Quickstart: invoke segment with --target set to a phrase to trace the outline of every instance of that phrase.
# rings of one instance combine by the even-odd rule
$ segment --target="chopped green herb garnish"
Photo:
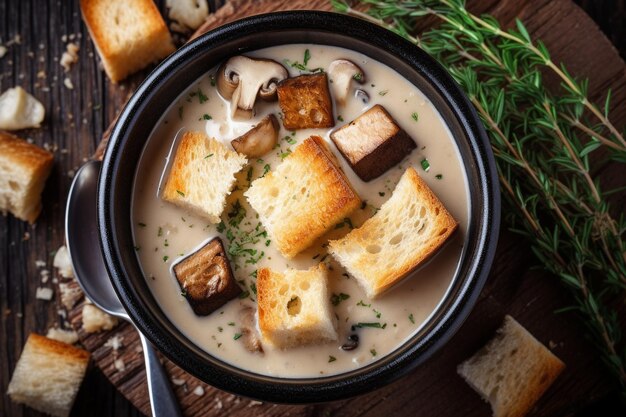
[[[372,356],[376,356],[377,355],[377,351],[375,349],[371,349],[370,352],[372,355]]]
[[[181,291],[180,295],[184,297],[188,296],[187,295],[186,289],[183,288]]]
[[[169,244],[168,239],[165,239],[164,244],[165,247],[169,247]]]
[[[215,153],[211,153],[207,155],[203,158],[206,159],[207,159],[215,155],[213,154]]]
[[[163,235],[163,231],[162,227],[159,227],[158,229],[157,236],[160,237]]]
[[[252,277],[256,279],[258,274],[258,270],[254,270],[250,275]]]
[[[281,160],[283,160],[293,152],[288,148],[286,151],[287,152],[283,152],[280,154]]]
[[[330,355],[329,356],[328,363],[330,363],[336,361],[336,358],[334,356]]]
[[[219,328],[217,328],[219,332],[223,332],[223,327],[219,326],[217,327]]]
[[[235,326],[235,322],[229,322],[228,325],[231,326]]]
[[[163,262],[167,262],[167,261],[169,258],[170,257],[166,255],[164,256],[163,257]]]
[[[375,309],[373,309],[373,310],[375,314],[376,318],[380,318],[381,316],[381,312],[380,312]]]
[[[340,115],[338,115],[337,118],[337,120],[343,122],[344,120],[344,118]]]
[[[413,313],[409,314],[408,318],[410,321],[410,322],[414,324],[415,322],[413,314],[411,314]]]
[[[257,288],[255,283],[251,283],[253,284],[250,284],[250,288],[252,292],[256,295],[257,295]]]
[[[360,300],[357,304],[357,306],[370,307],[371,307],[371,304],[366,304],[362,301],[364,300]]]
[[[266,247],[269,247],[270,243],[271,245],[271,240],[267,239],[265,243]]]
[[[425,158],[421,160],[421,165],[424,171],[428,172],[430,168],[430,164],[428,160]]]
[[[383,90],[378,93],[381,96],[385,96],[389,91],[390,90]]]
[[[382,329],[386,328],[386,323],[382,324],[382,326],[380,322],[360,322],[356,324],[351,326],[353,331],[357,328],[378,328]]]
[[[241,338],[242,334],[240,333],[236,333],[233,338],[233,340],[239,340],[237,339]]]
[[[350,298],[350,296],[349,294],[341,293],[337,294],[333,293],[331,296],[331,303],[335,306],[339,305],[341,302]]]
[[[413,112],[411,116],[414,121],[417,122],[419,118],[419,116],[417,112]]]
[[[247,176],[246,178],[248,182],[251,182],[252,177],[253,173],[253,168],[251,165],[247,172]]]
[[[204,94],[200,88],[198,88],[197,92],[191,93],[190,96],[192,97],[197,95],[199,100],[199,103],[202,104],[207,101],[208,101],[208,97]]]
[[[285,140],[291,145],[293,145],[297,143],[295,139],[291,136],[288,135],[283,138]]]
[[[271,167],[269,164],[267,164],[264,166],[264,170],[263,173],[261,177],[263,177],[270,171]]]
[[[306,49],[304,53],[303,61],[305,66],[307,65],[309,60],[310,60],[311,56],[309,49]]]
[[[179,119],[183,120],[183,115],[184,107],[182,106],[181,105],[178,109],[178,111]]]
[[[357,73],[353,75],[353,79],[357,81],[361,81],[363,79],[363,75],[360,71],[359,73]]]
[[[219,221],[221,222],[216,226],[216,228],[219,233],[223,233],[226,227],[223,221]]]
[[[176,190],[177,193],[183,197],[185,197],[185,193],[179,190]]]
[[[436,179],[441,180],[443,177],[443,175],[441,174],[437,174],[435,177]]]
[[[210,115],[205,113],[204,115],[203,113],[202,120],[210,120],[212,119],[212,115],[211,117]]]
[[[238,298],[240,299],[244,299],[248,297],[249,297],[250,293],[250,292],[246,290],[239,294]]]
[[[146,224],[141,222],[139,222],[138,225],[139,226],[143,228],[147,227],[146,226]]]
[[[213,87],[217,86],[216,85],[216,79],[214,74],[212,74],[209,76],[210,84]]]

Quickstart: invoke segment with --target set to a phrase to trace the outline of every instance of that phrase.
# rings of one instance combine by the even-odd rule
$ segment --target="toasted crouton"
[[[369,181],[378,177],[398,163],[417,147],[413,139],[402,129],[388,112],[380,105],[375,105],[353,121],[333,132],[329,135],[345,159],[357,175],[364,181]]]
[[[383,204],[378,212],[360,227],[353,230],[341,239],[329,241],[329,251],[357,280],[365,290],[368,298],[374,298],[390,288],[401,280],[432,256],[456,229],[458,224],[411,166],[403,174],[390,199]]]
[[[552,384],[565,367],[564,363],[534,337],[522,326],[511,317],[507,315],[502,326],[497,332],[496,336],[483,348],[470,358],[458,366],[457,371],[475,391],[482,396],[485,401],[490,403],[494,417],[520,417],[526,415],[542,395]]]
[[[283,273],[264,268],[259,269],[257,277],[258,316],[260,329],[264,341],[280,348],[293,347],[313,343],[336,340],[335,320],[330,303],[329,295],[327,287],[327,270],[325,264],[321,263],[317,266],[305,271],[289,269]]]
[[[10,382],[7,393],[13,401],[23,404],[50,415],[60,417],[65,417],[69,415],[87,368],[90,356],[89,352],[64,343],[35,334],[30,334],[25,345]]]
[[[173,271],[182,291],[196,315],[208,315],[239,295],[242,291],[235,279],[221,239],[215,237],[197,251],[173,266]]]
[[[41,194],[53,165],[53,154],[7,133],[0,132],[0,211],[4,212],[9,211],[19,219],[34,223],[41,211]]]
[[[175,47],[168,29],[158,9],[152,0],[80,0],[80,6],[84,20],[97,50],[103,62],[105,71],[113,83],[117,83],[133,73],[144,68],[150,64],[159,61],[175,51]]]
[[[327,75],[324,72],[319,74],[303,75],[297,77],[285,79],[279,83],[277,89],[279,104],[283,114],[283,126],[290,130],[310,128],[325,128],[334,126],[334,120],[332,104],[328,87]]]
[[[254,181],[245,195],[253,208],[258,212],[261,221],[279,250],[284,256],[291,258],[311,245],[319,237],[346,217],[360,205],[361,201],[343,172],[336,164],[323,139],[317,136],[313,136],[307,139],[274,170]]]
[[[247,160],[244,156],[228,149],[223,144],[201,132],[185,132],[180,140],[168,177],[162,193],[162,199],[185,208],[198,215],[206,218],[212,223],[219,223],[221,214],[226,204],[226,198],[235,183],[235,175],[246,164]]]

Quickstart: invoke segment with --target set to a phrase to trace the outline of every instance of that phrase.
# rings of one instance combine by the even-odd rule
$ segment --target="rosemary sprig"
[[[609,368],[616,375],[626,395],[626,352],[621,333],[621,324],[614,301],[622,302],[626,293],[626,272],[624,242],[626,223],[622,213],[615,217],[607,200],[612,191],[602,190],[592,171],[592,166],[601,166],[609,159],[626,163],[626,140],[609,119],[610,90],[602,112],[587,96],[587,81],[573,78],[563,65],[556,65],[542,41],[533,42],[522,22],[517,21],[515,29],[503,30],[493,16],[475,16],[467,10],[462,0],[359,0],[369,7],[366,13],[360,12],[341,1],[332,1],[336,9],[362,17],[388,28],[418,45],[445,66],[469,96],[488,129],[501,183],[509,227],[530,240],[532,251],[547,270],[557,275],[574,296],[573,309],[579,312]],[[541,71],[544,67],[561,78],[561,89],[554,94],[544,85]],[[425,16],[435,16],[441,24],[417,36],[413,31],[418,19]]]

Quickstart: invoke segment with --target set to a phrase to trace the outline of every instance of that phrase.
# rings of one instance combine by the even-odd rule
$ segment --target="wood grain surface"
[[[0,41],[5,43],[19,33],[22,44],[11,45],[5,58],[0,59],[0,91],[19,84],[41,100],[48,111],[44,128],[19,132],[20,136],[55,148],[55,167],[44,193],[44,210],[36,225],[31,227],[10,217],[0,217],[0,358],[3,365],[0,374],[0,416],[36,416],[40,414],[12,403],[4,393],[28,332],[45,333],[50,326],[61,323],[80,329],[80,304],[69,312],[66,320],[59,311],[60,304],[35,299],[36,287],[52,287],[51,281],[41,283],[41,270],[52,270],[52,251],[62,244],[64,206],[72,175],[84,160],[94,153],[105,131],[147,71],[137,74],[118,86],[110,84],[101,69],[93,46],[81,21],[77,2],[0,2]],[[533,414],[540,416],[567,415],[614,391],[615,387],[584,335],[584,329],[573,312],[555,315],[554,311],[568,305],[569,297],[552,276],[532,268],[534,260],[526,245],[505,230],[500,238],[496,260],[489,280],[474,311],[452,341],[423,366],[386,388],[347,401],[309,406],[260,404],[209,387],[165,361],[168,372],[177,383],[176,391],[187,416],[280,416],[357,416],[404,415],[408,416],[455,415],[490,416],[489,407],[455,374],[455,366],[478,348],[490,337],[505,313],[511,314],[567,363],[567,369],[536,407]],[[471,11],[492,13],[508,26],[516,16],[522,18],[533,36],[544,40],[556,61],[564,61],[571,73],[591,77],[590,90],[595,101],[602,102],[609,86],[613,91],[612,119],[621,127],[626,123],[626,67],[616,51],[585,13],[569,0],[535,0],[531,2],[477,0],[469,2]],[[125,323],[111,331],[90,336],[79,330],[82,344],[93,353],[95,369],[89,372],[73,412],[77,416],[131,416],[150,413],[142,358],[136,333]],[[244,16],[275,10],[329,8],[325,0],[234,0],[208,20],[204,30]],[[66,74],[57,61],[66,47],[60,36],[72,34],[80,47],[80,61]],[[624,168],[608,165],[601,171],[602,183],[609,185],[624,184]],[[123,347],[115,353],[104,344],[113,335],[122,337]],[[103,381],[104,374],[138,409],[134,409]],[[117,358],[122,358],[126,369],[120,372],[112,363]],[[623,194],[615,196],[616,207],[625,207],[626,201]],[[46,268],[36,268],[35,260],[45,260]],[[203,396],[192,393],[197,386],[203,386]],[[64,78],[70,78],[74,89],[64,86]]]

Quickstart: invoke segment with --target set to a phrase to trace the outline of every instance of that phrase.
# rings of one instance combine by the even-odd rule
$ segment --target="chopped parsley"
[[[252,292],[256,295],[257,295],[257,288],[255,283],[251,283],[253,284],[250,284],[250,288]]]
[[[162,227],[159,226],[157,234],[158,237],[161,237],[163,235],[163,231]]]
[[[339,305],[341,302],[350,298],[350,296],[349,294],[341,293],[337,294],[333,293],[331,296],[331,303],[335,306]]]
[[[363,77],[363,74],[360,72],[353,74],[353,79],[357,81],[362,81]]]
[[[371,349],[370,352],[373,357],[375,357],[377,355],[377,351],[375,349]]]
[[[223,233],[226,228],[226,227],[223,221],[221,221],[216,227],[216,228],[219,233]]]
[[[206,159],[207,159],[215,155],[213,154],[215,153],[211,153],[207,155],[203,158]]]
[[[417,112],[413,112],[411,116],[414,121],[417,122],[419,118],[419,116]]]
[[[441,180],[443,177],[443,175],[441,174],[437,174],[435,177],[436,179]]]
[[[176,190],[177,193],[183,197],[185,197],[185,193],[179,190]]]
[[[263,177],[270,171],[271,167],[269,164],[267,164],[264,166],[264,170],[263,173],[261,177]]]
[[[211,115],[205,113],[200,120],[211,120],[212,118],[212,116],[209,116]]]
[[[331,355],[329,355],[328,363],[330,363],[336,361],[336,357],[335,357]]]
[[[338,115],[337,118],[337,120],[343,122],[344,120],[344,118],[340,115]]]
[[[228,325],[231,326],[235,326],[235,322],[229,322]]]
[[[223,332],[223,327],[222,326],[218,326],[218,328],[217,328],[219,332]]]
[[[237,339],[241,338],[242,334],[241,333],[237,333],[233,336],[233,340],[239,340]]]
[[[213,87],[217,86],[216,85],[216,78],[214,74],[212,74],[209,76],[210,84]]]
[[[169,258],[170,257],[166,255],[164,256],[163,257],[163,262],[167,262]]]
[[[428,172],[430,168],[430,164],[428,160],[425,158],[421,160],[421,165],[424,171]]]
[[[361,300],[355,305],[360,306],[367,307],[371,307],[371,302],[370,304],[366,304],[362,301],[364,300]]]
[[[296,61],[291,61],[287,59],[283,60],[286,65],[297,69],[302,72],[316,73],[320,72],[324,72],[323,68],[319,67],[317,68],[311,69],[307,67],[308,63],[311,58],[311,55],[309,49],[306,49],[304,53],[303,59],[303,63]]]
[[[385,329],[387,324],[386,323],[382,324],[379,322],[360,322],[358,323],[351,326],[351,327],[353,331],[357,328],[372,328]]]
[[[375,309],[373,309],[373,311],[375,314],[376,318],[380,318],[382,313],[378,311]]]
[[[389,91],[390,90],[383,90],[378,93],[381,96],[385,96]]]
[[[240,299],[244,299],[250,296],[250,292],[247,290],[246,290],[241,293],[240,294],[238,297]]]
[[[410,321],[410,322],[414,324],[415,322],[413,314],[411,314],[413,313],[409,314],[408,318]]]
[[[201,89],[202,88],[198,88],[198,90],[189,94],[190,97],[194,97],[197,96],[200,104],[202,104],[210,99],[205,95]]]
[[[147,227],[146,226],[146,224],[141,222],[139,222],[138,225],[139,226],[143,228]]]
[[[304,53],[303,61],[305,66],[307,65],[309,60],[310,60],[311,56],[309,49],[307,48]]]

